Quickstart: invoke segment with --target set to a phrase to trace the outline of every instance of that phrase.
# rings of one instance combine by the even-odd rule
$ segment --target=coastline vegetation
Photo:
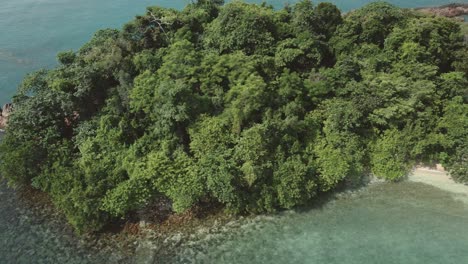
[[[231,213],[262,213],[298,206],[344,183],[359,181],[363,175],[370,174],[391,181],[403,179],[416,162],[441,162],[459,182],[468,182],[468,50],[459,23],[446,18],[433,17],[398,8],[385,2],[376,2],[343,16],[334,5],[327,3],[313,4],[307,0],[276,10],[266,4],[258,5],[235,1],[225,5],[222,0],[199,0],[180,10],[152,7],[119,30],[107,29],[99,31],[80,50],[58,53],[60,65],[54,69],[35,72],[26,77],[13,98],[14,110],[10,117],[6,133],[0,144],[0,172],[11,186],[30,185],[47,193],[79,233],[97,231],[114,219],[122,218],[160,196],[170,199],[174,212],[182,212],[201,202],[219,203]]]

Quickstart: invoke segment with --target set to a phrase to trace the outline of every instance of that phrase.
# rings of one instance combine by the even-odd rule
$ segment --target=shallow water
[[[196,235],[191,239],[184,239],[172,256],[156,257],[155,263],[302,263],[354,264],[373,263],[387,264],[398,263],[430,264],[468,263],[468,205],[455,200],[452,194],[421,183],[406,182],[397,184],[378,184],[353,194],[345,194],[340,198],[323,204],[317,208],[294,212],[287,212],[280,215],[268,217],[259,217],[255,220],[243,220],[231,223],[235,228],[221,228],[216,231],[206,231]]]
[[[0,263],[214,263],[218,264],[229,263],[298,263],[359,264],[368,263],[391,264],[396,263],[433,264],[468,263],[468,204],[458,197],[465,194],[447,192],[424,183],[404,182],[399,184],[376,183],[357,191],[338,194],[308,207],[267,216],[239,218],[226,223],[215,223],[184,233],[176,233],[162,240],[149,238],[140,241],[135,255],[129,258],[110,244],[106,250],[98,250],[75,235],[58,214],[51,216],[33,213],[41,208],[33,208],[21,198],[18,193],[0,183]]]
[[[76,50],[88,40],[96,30],[104,28],[120,28],[122,24],[130,20],[136,15],[144,12],[147,5],[160,5],[166,7],[181,8],[187,4],[188,0],[93,0],[0,0],[0,104],[8,102],[25,74],[41,68],[50,68],[56,65],[55,54],[60,51],[72,49]],[[388,0],[393,4],[403,7],[433,6],[455,2],[466,2],[463,0]],[[372,0],[330,0],[344,11],[361,7]],[[278,8],[288,2],[293,4],[296,0],[271,0],[267,2]],[[264,0],[250,0],[250,2],[260,3]]]
[[[0,189],[0,263],[42,263],[46,264],[55,263],[68,263],[72,264],[79,263],[118,263],[126,258],[122,253],[105,250],[101,251],[94,249],[73,233],[72,229],[66,225],[64,220],[60,215],[49,210],[48,214],[43,214],[36,212],[39,210],[47,210],[47,208],[33,208],[22,200],[17,192],[7,188],[5,184],[1,181]]]

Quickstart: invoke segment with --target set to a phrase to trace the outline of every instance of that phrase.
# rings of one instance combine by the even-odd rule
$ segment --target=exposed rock
[[[6,104],[0,110],[0,129],[5,129],[7,125],[8,119],[13,109],[13,105],[10,103]]]
[[[462,16],[468,14],[468,4],[457,4],[453,3],[455,4],[451,4],[438,7],[432,7],[416,8],[418,11],[439,16],[449,17],[453,18]]]

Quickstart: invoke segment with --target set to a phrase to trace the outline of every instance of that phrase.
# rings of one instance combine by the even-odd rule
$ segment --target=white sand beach
[[[461,184],[455,182],[445,170],[439,165],[435,168],[425,167],[416,167],[409,176],[409,181],[425,183],[434,186],[443,190],[448,191],[454,193],[456,199],[464,202],[468,204],[468,185]]]

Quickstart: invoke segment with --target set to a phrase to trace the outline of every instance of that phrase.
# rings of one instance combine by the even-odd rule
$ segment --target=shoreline
[[[464,3],[448,3],[450,4],[439,5],[427,6],[423,6],[412,8],[412,9],[416,10],[432,8],[435,9],[452,8],[457,8],[461,7],[464,8],[468,8],[468,4]]]
[[[10,252],[6,256],[21,252],[21,258],[17,255],[21,263],[25,261],[24,256],[33,255],[39,258],[49,257],[51,262],[64,263],[99,263],[105,260],[109,263],[128,263],[133,255],[136,241],[140,237],[134,236],[128,236],[124,233],[114,233],[110,232],[93,235],[78,235],[68,223],[65,217],[53,204],[48,195],[32,188],[23,187],[16,189],[9,188],[5,180],[0,179],[0,196],[3,201],[0,205],[3,214],[0,218],[0,235],[4,236],[1,245],[8,248]],[[50,251],[42,250],[44,247],[61,253],[59,254],[50,254]],[[5,253],[0,250],[0,257],[5,257]],[[31,237],[25,241],[24,237]],[[41,247],[36,247],[40,242]]]
[[[206,219],[193,219],[189,221],[187,226],[183,225],[163,232],[159,232],[159,228],[143,228],[139,231],[143,234],[141,241],[140,239],[134,255],[138,261],[142,259],[146,261],[160,259],[170,259],[178,254],[180,247],[185,247],[186,251],[188,246],[222,237],[227,233],[241,231],[250,226],[268,223],[298,212],[319,208],[328,204],[333,204],[337,201],[351,197],[353,198],[357,197],[367,189],[385,185],[389,183],[376,179],[372,179],[356,188],[351,186],[329,193],[325,193],[309,204],[289,210],[281,211],[271,214],[266,214],[242,216],[234,216],[225,214],[220,211]],[[453,201],[460,201],[468,206],[468,185],[456,183],[440,165],[435,168],[425,167],[415,167],[404,182],[427,185],[433,187],[442,191],[453,197]]]
[[[206,208],[200,207],[181,215],[170,213],[165,220],[159,222],[154,219],[130,219],[124,222],[117,223],[101,232],[93,234],[88,234],[81,237],[73,233],[63,216],[53,205],[44,193],[34,189],[11,190],[19,196],[20,202],[17,206],[29,211],[28,216],[39,215],[44,223],[51,223],[51,229],[66,230],[64,236],[73,238],[80,248],[87,248],[92,252],[105,252],[113,256],[114,263],[131,259],[139,263],[153,263],[157,260],[171,259],[178,255],[179,247],[185,247],[221,236],[233,230],[242,230],[251,226],[267,223],[301,211],[305,208],[319,208],[329,203],[333,204],[337,200],[346,199],[346,197],[356,197],[367,188],[384,183],[379,181],[372,181],[357,188],[348,188],[335,192],[324,194],[311,204],[291,210],[281,211],[274,214],[269,214],[238,216],[226,214],[218,207],[206,213]],[[457,183],[451,179],[447,172],[440,169],[425,167],[416,167],[408,176],[407,182],[429,185],[451,194],[454,200],[463,202],[468,205],[468,186]],[[156,207],[144,209],[150,211]],[[119,249],[116,255],[113,249]],[[199,214],[205,212],[204,216]]]
[[[468,206],[468,186],[456,183],[450,178],[446,172],[439,171],[428,168],[415,168],[412,173],[408,176],[408,180],[394,184],[389,182],[373,181],[356,189],[352,188],[330,193],[307,205],[293,209],[282,211],[272,214],[264,214],[241,217],[228,217],[220,221],[213,219],[207,222],[202,222],[199,224],[183,230],[175,230],[164,235],[154,233],[154,230],[145,230],[147,235],[142,240],[138,241],[138,245],[135,253],[135,259],[144,263],[160,263],[154,261],[170,261],[174,259],[187,260],[186,256],[202,256],[206,253],[197,253],[196,250],[204,245],[216,243],[220,241],[228,240],[236,235],[243,236],[249,233],[249,229],[259,230],[269,225],[286,221],[287,223],[289,217],[293,217],[309,211],[320,210],[329,206],[333,206],[341,201],[349,199],[351,201],[365,196],[369,191],[384,188],[392,189],[399,184],[408,185],[421,186],[415,189],[435,190],[440,190],[435,197],[441,194],[447,195],[444,198],[451,197],[447,201],[454,201],[459,207],[461,203]],[[435,173],[441,177],[431,181],[430,175],[426,173]],[[412,188],[407,186],[406,195],[412,196]],[[434,211],[440,210],[440,205],[434,207]],[[462,189],[457,191],[453,189],[454,186]],[[440,185],[441,181],[448,185]]]
[[[444,169],[437,168],[423,167],[416,167],[408,176],[408,181],[413,182],[421,183],[430,185],[453,194],[455,199],[462,201],[468,205],[468,185],[463,184],[455,182],[450,176]]]
[[[468,4],[460,3],[453,3],[449,4],[440,6],[432,6],[412,8],[410,9],[421,13],[427,14],[455,19],[461,22],[466,22],[463,16],[468,15]]]

